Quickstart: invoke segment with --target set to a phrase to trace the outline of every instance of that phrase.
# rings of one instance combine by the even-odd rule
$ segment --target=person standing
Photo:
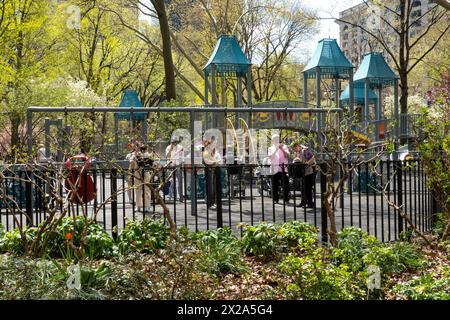
[[[135,168],[133,168],[133,164],[132,162],[135,157],[136,157],[137,147],[134,143],[129,143],[128,146],[129,153],[127,154],[125,159],[130,163],[129,166],[127,174],[127,185],[128,183],[127,193],[129,200],[129,202],[133,204],[134,206],[133,190],[134,186],[134,182],[136,178]],[[136,162],[136,166],[137,168],[137,164]]]
[[[206,197],[207,207],[210,208],[215,209],[216,205],[216,196],[218,196],[215,191],[216,184],[221,182],[216,180],[217,174],[216,175],[217,165],[222,164],[222,158],[220,154],[216,151],[216,147],[214,142],[210,141],[206,141],[203,154],[203,159],[205,166],[205,171]],[[220,175],[218,179],[220,180]]]
[[[302,164],[304,164],[304,175],[302,195],[302,200],[298,207],[302,207],[306,206],[309,208],[314,208],[313,197],[314,175],[314,168],[316,164],[315,156],[311,149],[304,145],[300,145],[301,149],[299,156],[299,159]]]
[[[281,183],[283,186],[283,198],[285,202],[289,202],[289,180],[287,174],[289,159],[289,150],[287,146],[279,141],[279,134],[275,134],[271,136],[272,144],[268,149],[268,156],[270,159],[272,174],[272,197],[274,202],[277,203],[279,202],[279,190]]]
[[[178,140],[174,137],[171,141],[170,145],[166,147],[165,153],[167,161],[170,165],[170,170],[174,171],[172,175],[170,188],[169,193],[169,199],[174,199],[176,202],[177,194],[177,188],[178,190],[179,201],[183,203],[183,181],[182,166],[184,159],[184,148],[180,145]]]
[[[146,146],[141,146],[139,150],[134,153],[130,158],[130,170],[133,177],[134,183],[133,187],[136,191],[135,194],[135,198],[137,207],[137,211],[142,212],[148,212],[150,207],[151,200],[150,177],[149,167],[151,161],[150,156],[147,150]]]

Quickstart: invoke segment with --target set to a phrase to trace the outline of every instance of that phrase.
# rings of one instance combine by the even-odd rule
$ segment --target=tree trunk
[[[176,88],[174,68],[172,54],[171,46],[170,29],[166,12],[164,0],[151,0],[152,3],[158,15],[161,36],[162,40],[164,65],[165,73],[166,96],[168,101],[176,99]]]
[[[329,219],[330,225],[327,231],[329,235],[330,241],[330,243],[334,246],[338,245],[337,244],[337,230],[335,218],[335,215],[333,207],[334,197],[331,190],[326,193],[325,200],[325,205],[324,203],[327,213],[327,215]]]

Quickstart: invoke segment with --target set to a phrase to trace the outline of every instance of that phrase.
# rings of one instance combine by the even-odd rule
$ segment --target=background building
[[[376,5],[370,0],[366,2],[352,7],[339,13],[339,20],[334,21],[339,25],[340,46],[344,53],[353,64],[358,67],[366,53],[373,52],[384,52],[382,46],[372,37],[358,26],[362,26],[368,30],[377,34],[382,34],[384,39],[387,39],[395,45],[399,41],[395,41],[398,36],[391,27],[388,26],[386,21],[395,24],[396,15],[393,12]],[[410,30],[410,35],[412,38],[425,26],[430,15],[424,15],[430,8],[437,5],[430,0],[417,0],[412,2],[412,9],[410,14],[413,24]],[[392,9],[399,10],[399,8],[389,2],[387,6]],[[389,61],[389,57],[385,54],[385,58]],[[384,17],[385,21],[379,17]]]

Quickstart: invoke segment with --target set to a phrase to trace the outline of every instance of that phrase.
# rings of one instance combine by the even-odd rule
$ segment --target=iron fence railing
[[[278,191],[274,190],[273,167],[247,164],[237,165],[221,165],[213,168],[200,165],[160,169],[142,167],[136,170],[128,170],[125,165],[114,167],[94,165],[84,174],[83,185],[79,185],[75,191],[79,197],[79,201],[73,201],[67,208],[67,215],[87,215],[91,217],[97,212],[95,219],[109,232],[123,229],[127,221],[161,216],[163,212],[147,184],[155,186],[167,181],[160,193],[178,227],[184,226],[194,231],[200,231],[227,226],[238,232],[238,225],[243,223],[252,225],[263,221],[282,222],[293,220],[302,220],[319,228],[322,240],[327,240],[327,230],[329,223],[324,202],[328,182],[347,176],[333,205],[338,230],[348,226],[355,226],[375,236],[381,241],[392,241],[398,239],[401,231],[405,229],[405,222],[387,201],[392,201],[403,209],[419,230],[427,231],[432,228],[433,205],[432,196],[427,186],[427,177],[420,161],[387,161],[357,165],[347,173],[334,170],[332,180],[320,170],[315,170],[312,176],[305,176],[304,166],[297,164],[283,165]],[[4,172],[4,178],[0,179],[0,222],[7,230],[22,225],[37,225],[46,219],[52,205],[59,214],[64,211],[63,202],[55,202],[51,195],[57,192],[61,199],[70,199],[67,181],[51,168],[28,170],[23,166]],[[94,193],[91,201],[85,203],[82,199],[88,199],[88,182],[92,180]],[[308,188],[311,192],[310,203],[305,205]],[[284,197],[284,190],[288,190],[289,197]],[[278,204],[274,200],[277,193],[279,197]]]

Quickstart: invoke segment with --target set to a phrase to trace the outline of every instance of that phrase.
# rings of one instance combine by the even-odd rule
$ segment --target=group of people
[[[275,203],[279,203],[281,195],[284,203],[288,203],[290,199],[290,189],[289,178],[302,181],[302,197],[298,207],[314,207],[313,199],[314,169],[316,162],[314,154],[311,149],[299,143],[294,143],[291,148],[281,142],[278,133],[271,136],[271,145],[268,149],[266,161],[270,168],[272,198]],[[137,170],[151,164],[147,162],[152,158],[145,145],[134,144],[131,151],[125,158],[130,162],[128,184],[135,189],[134,196],[131,187],[128,191],[129,198],[135,202],[139,211],[148,211],[151,200],[151,192],[148,186],[150,182],[150,170]],[[215,208],[217,200],[217,183],[221,184],[219,171],[215,170],[217,166],[224,163],[221,153],[217,148],[217,144],[213,136],[210,140],[204,140],[202,147],[202,156],[205,167],[205,183],[206,201],[208,208]],[[181,169],[185,158],[185,151],[178,138],[172,138],[170,143],[165,150],[168,171],[172,175],[166,179],[169,185],[168,190],[168,199],[183,202],[184,198],[183,189],[183,173]],[[291,170],[287,169],[291,166]]]
[[[314,169],[316,162],[314,154],[311,149],[297,142],[294,143],[292,147],[292,155],[287,145],[280,142],[280,138],[278,134],[274,134],[271,138],[272,145],[268,149],[268,164],[270,164],[272,177],[271,185],[273,202],[279,203],[280,193],[280,186],[283,185],[283,199],[285,203],[288,203],[290,199],[290,190],[288,172],[288,165],[292,162],[294,164],[292,172],[294,180],[297,179],[302,179],[302,199],[300,204],[297,205],[300,207],[314,207],[313,199]]]

